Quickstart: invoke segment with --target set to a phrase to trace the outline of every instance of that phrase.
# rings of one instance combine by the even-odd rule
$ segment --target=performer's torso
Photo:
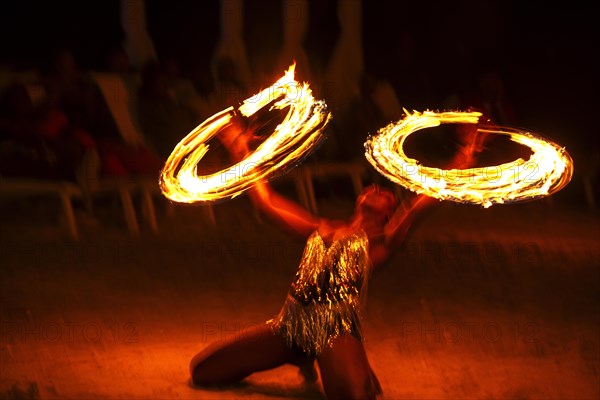
[[[313,302],[321,303],[347,301],[358,296],[365,279],[367,278],[369,261],[368,254],[368,239],[364,231],[359,230],[334,241],[328,247],[317,230],[308,238],[300,264],[289,294],[299,303],[306,304]]]

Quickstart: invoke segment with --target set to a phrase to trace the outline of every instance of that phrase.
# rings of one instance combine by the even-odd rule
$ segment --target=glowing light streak
[[[294,64],[280,79],[271,86],[244,101],[237,109],[230,107],[214,115],[203,122],[178,143],[167,160],[161,174],[159,183],[162,193],[168,198],[177,202],[211,202],[235,197],[251,187],[260,180],[269,179],[284,172],[316,148],[323,138],[323,130],[331,117],[324,102],[314,98],[307,83],[299,84],[294,78]],[[209,149],[208,142],[222,131],[232,125],[232,119],[237,115],[248,117],[270,105],[268,112],[276,112],[287,109],[285,117],[270,136],[242,160],[228,168],[211,174],[198,175],[198,164]]]
[[[377,171],[390,180],[414,192],[443,200],[449,200],[457,202],[479,204],[486,208],[492,205],[533,199],[550,195],[562,189],[571,179],[573,172],[573,162],[566,150],[558,145],[542,137],[527,131],[507,127],[489,126],[478,126],[479,133],[506,135],[513,141],[531,149],[532,153],[528,160],[518,159],[511,162],[498,165],[465,169],[453,169],[445,170],[421,165],[418,160],[407,157],[403,149],[406,138],[416,131],[449,123],[478,124],[481,114],[477,112],[444,112],[438,113],[431,111],[409,113],[405,110],[406,114],[404,118],[381,129],[374,135],[368,138],[365,144],[365,156]]]

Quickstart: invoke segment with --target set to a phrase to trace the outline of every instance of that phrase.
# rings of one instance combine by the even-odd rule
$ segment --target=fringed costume
[[[300,349],[309,356],[316,356],[340,335],[350,334],[361,340],[361,302],[370,270],[370,263],[368,255],[368,239],[365,232],[361,230],[335,241],[327,248],[320,234],[316,231],[308,238],[300,265],[285,302],[279,314],[267,323],[282,335],[290,347]]]

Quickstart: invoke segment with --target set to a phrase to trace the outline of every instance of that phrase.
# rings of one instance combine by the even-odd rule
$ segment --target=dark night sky
[[[593,117],[598,108],[597,94],[598,50],[598,28],[590,9],[573,2],[552,5],[542,1],[478,1],[472,0],[415,2],[389,1],[363,1],[365,61],[367,69],[390,80],[397,90],[401,103],[411,108],[437,108],[445,95],[467,83],[481,70],[491,67],[501,71],[522,125],[547,134],[577,152],[597,148],[598,129]],[[119,24],[119,0],[87,1],[39,1],[23,0],[3,3],[1,20],[2,62],[16,62],[25,66],[42,64],[57,47],[67,46],[73,49],[81,66],[85,68],[102,68],[106,51],[120,44],[123,34]],[[147,0],[148,27],[160,57],[172,57],[178,60],[182,69],[201,89],[205,85],[209,61],[219,35],[219,0],[187,1]],[[267,60],[276,54],[281,42],[281,5],[279,0],[246,1],[245,17],[246,42],[251,65],[256,58]],[[326,64],[339,32],[334,0],[310,0],[310,27],[305,46],[312,63],[317,69]],[[413,41],[414,63],[413,67],[401,66],[400,53],[406,38]],[[417,85],[419,75],[426,75],[432,84],[426,91]]]

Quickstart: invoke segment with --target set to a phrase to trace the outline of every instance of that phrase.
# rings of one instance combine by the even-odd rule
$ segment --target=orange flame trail
[[[307,83],[299,84],[294,78],[295,65],[292,65],[279,80],[259,93],[247,99],[236,109],[230,107],[210,117],[191,132],[176,146],[167,160],[161,174],[159,183],[162,193],[172,201],[188,203],[197,202],[208,202],[235,197],[251,187],[260,180],[271,178],[309,153],[318,145],[323,137],[323,130],[331,117],[324,102],[320,100],[315,100]],[[270,104],[269,111],[287,109],[287,114],[271,135],[243,160],[227,169],[208,175],[198,175],[197,166],[209,149],[207,142],[221,131],[231,125],[233,117],[238,113],[248,117]]]
[[[445,112],[439,113],[428,111],[422,113],[415,111],[411,114],[405,110],[406,117],[381,129],[365,143],[366,158],[384,177],[412,191],[442,200],[449,200],[457,202],[479,204],[486,208],[494,204],[522,201],[546,196],[555,193],[570,182],[573,172],[573,161],[565,149],[546,139],[527,131],[504,127],[478,127],[478,132],[506,135],[513,141],[530,148],[533,153],[527,161],[520,158],[514,161],[500,165],[466,169],[458,169],[444,170],[420,165],[419,161],[407,157],[403,149],[406,138],[415,131],[450,123],[478,124],[481,113],[475,112]]]

